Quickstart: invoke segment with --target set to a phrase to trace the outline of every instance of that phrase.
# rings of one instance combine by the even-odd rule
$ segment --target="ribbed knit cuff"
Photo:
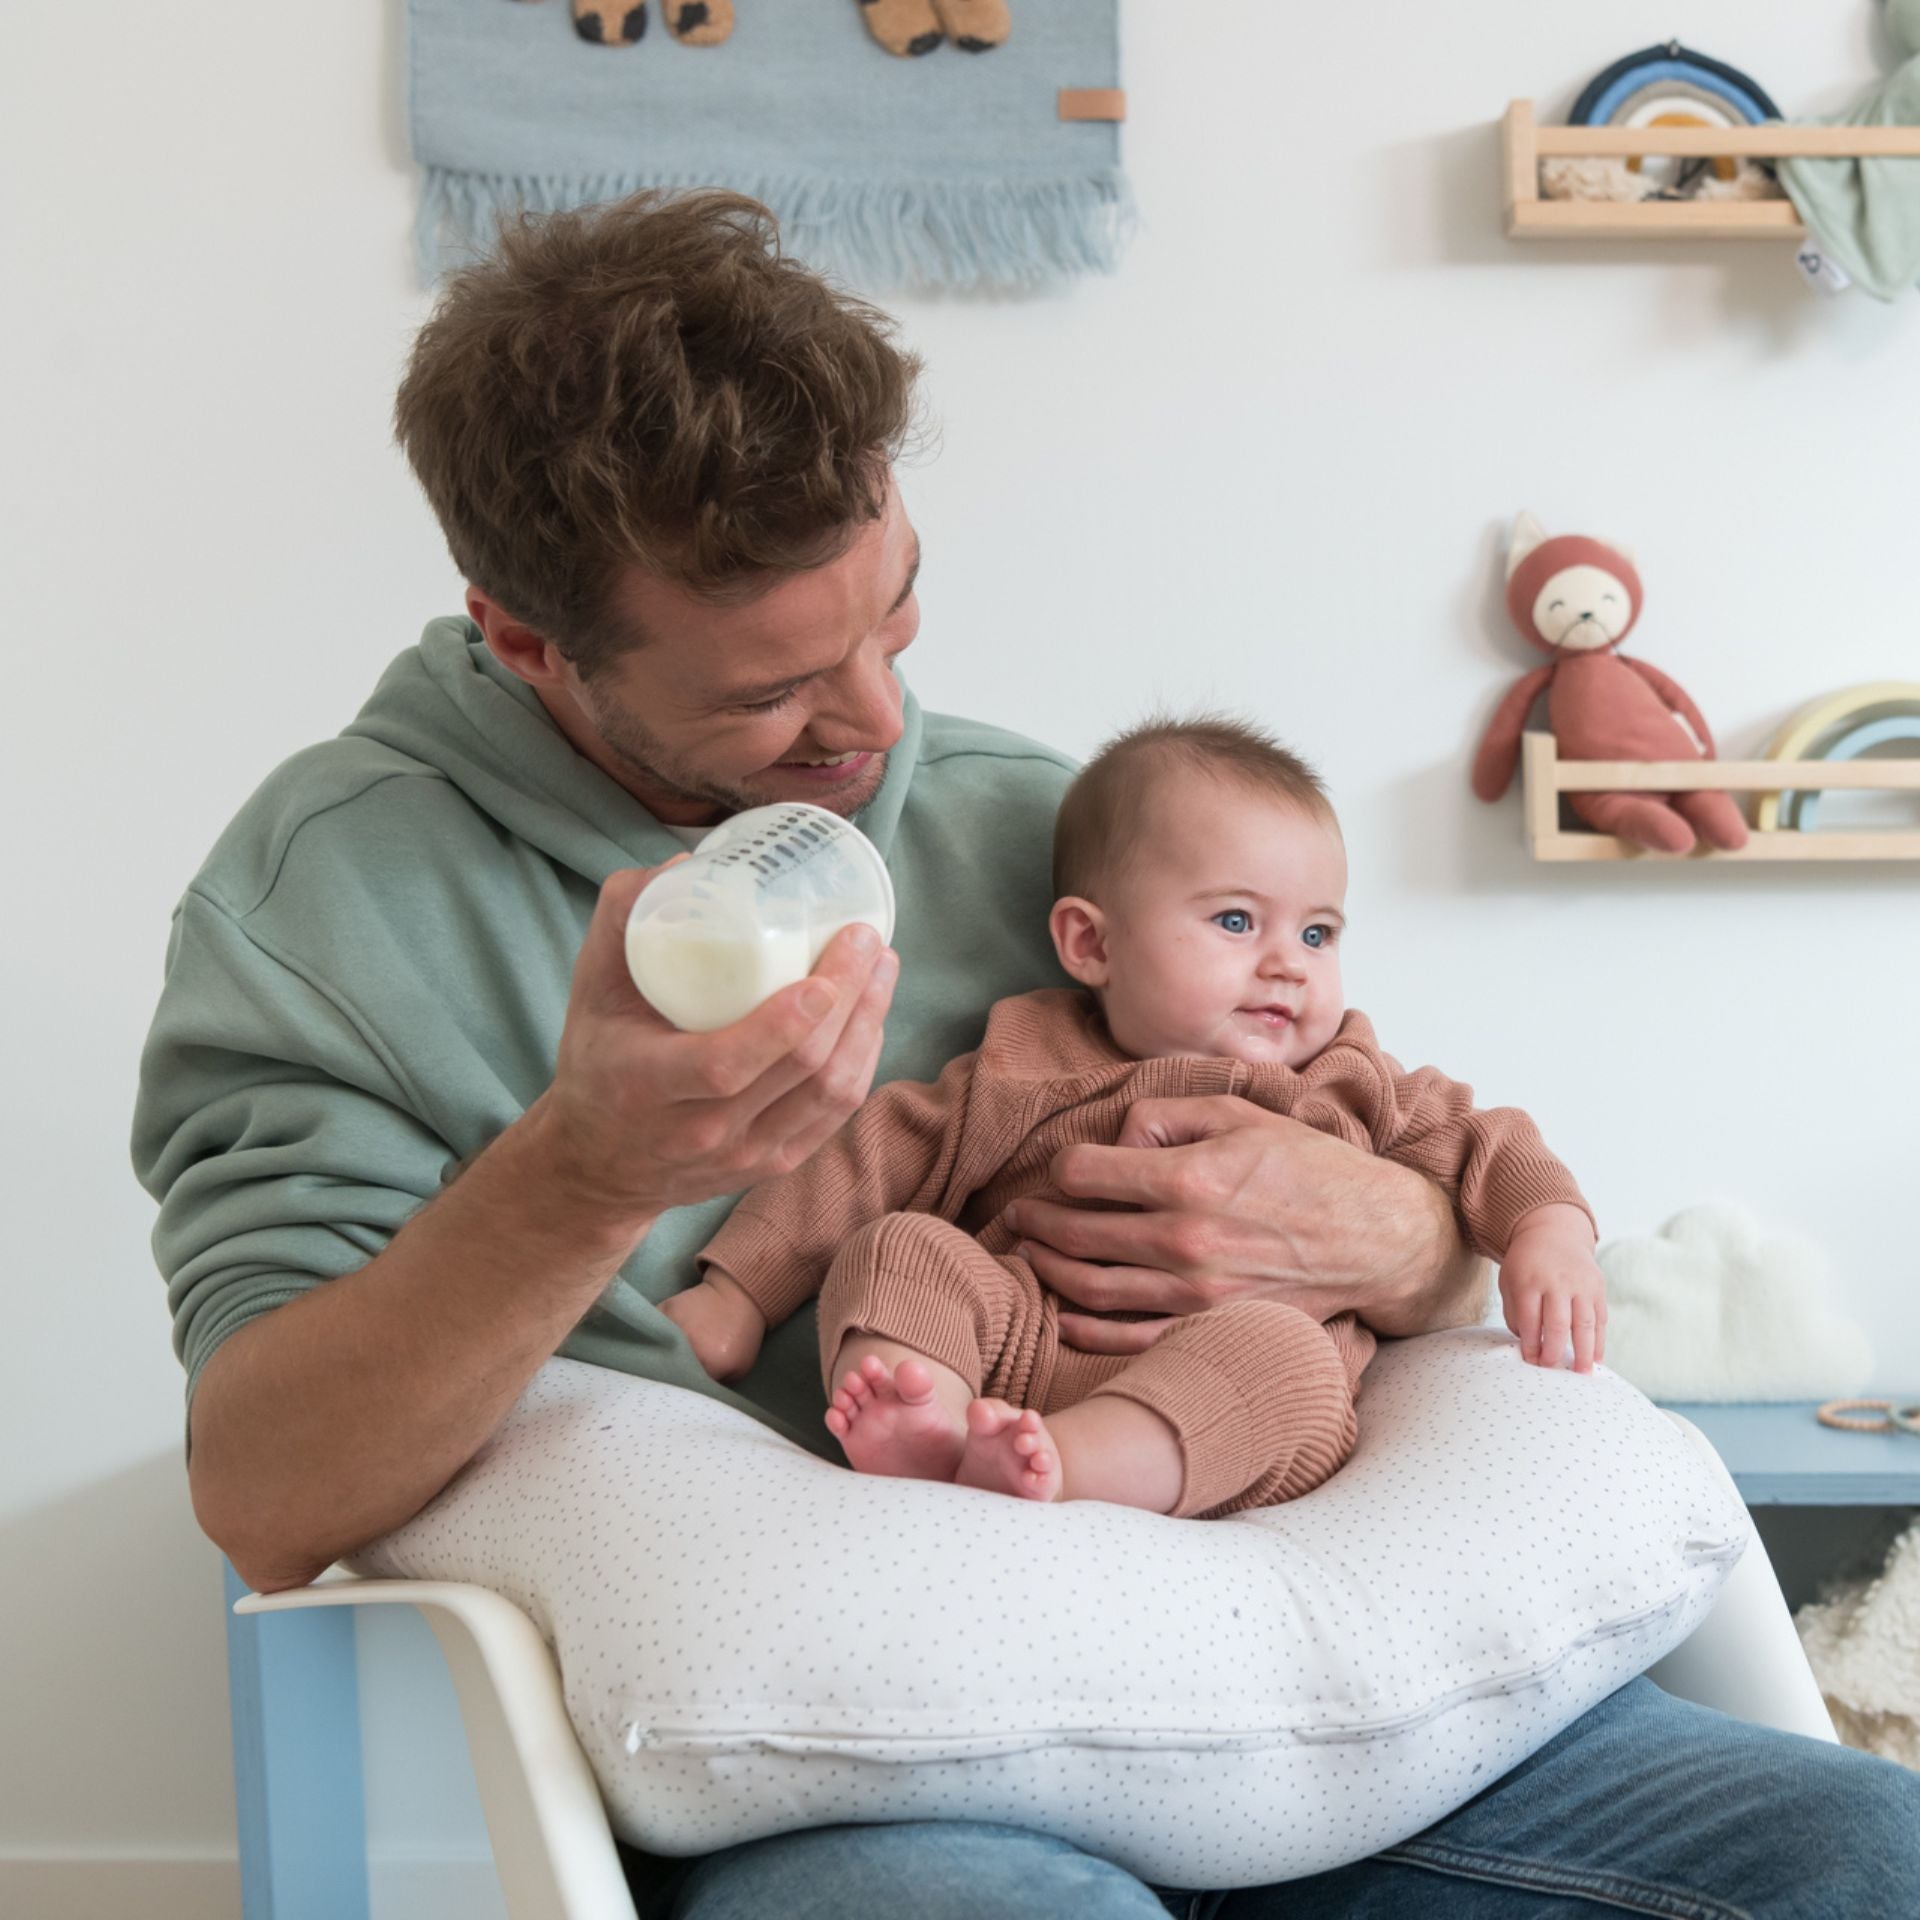
[[[720,1231],[696,1256],[697,1265],[718,1267],[748,1295],[771,1327],[782,1324],[818,1292],[825,1270],[817,1269],[801,1257],[785,1234],[749,1211],[749,1202],[740,1202]]]
[[[898,1343],[960,1375],[975,1396],[984,1390],[983,1366],[977,1318],[963,1302],[932,1292],[916,1292],[909,1286],[843,1287],[837,1282],[822,1297],[819,1337],[823,1379],[830,1393],[836,1384],[833,1371],[841,1345],[848,1336],[862,1332]]]
[[[1184,1320],[1096,1393],[1132,1399],[1166,1418],[1181,1444],[1186,1476],[1175,1516],[1191,1516],[1219,1508],[1279,1469],[1282,1477],[1273,1497],[1286,1498],[1320,1483],[1340,1466],[1352,1441],[1352,1401],[1345,1364],[1323,1329],[1302,1312],[1270,1307],[1256,1318],[1225,1307]]]
[[[1546,1205],[1569,1204],[1581,1210],[1599,1233],[1593,1212],[1565,1166],[1551,1157],[1503,1158],[1489,1178],[1482,1197],[1464,1223],[1475,1250],[1497,1260],[1504,1260],[1516,1226],[1523,1216]]]

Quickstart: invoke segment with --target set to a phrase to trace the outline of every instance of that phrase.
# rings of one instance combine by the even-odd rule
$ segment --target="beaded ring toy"
[[[1836,1429],[1864,1432],[1887,1432],[1896,1428],[1920,1435],[1920,1405],[1898,1408],[1891,1401],[1872,1399],[1837,1399],[1823,1404],[1817,1409],[1816,1416],[1820,1423]],[[1850,1411],[1877,1413],[1878,1419],[1865,1419],[1848,1417]]]

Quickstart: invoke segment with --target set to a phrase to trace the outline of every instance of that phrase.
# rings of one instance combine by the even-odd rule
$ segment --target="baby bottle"
[[[751,809],[726,820],[703,839],[689,858],[655,877],[638,897],[626,926],[625,948],[629,970],[642,996],[671,1023],[685,1031],[709,1032],[741,1018],[778,990],[807,976],[834,935],[850,923],[865,922],[890,941],[895,918],[891,879],[877,848],[847,820],[820,807],[794,802]]]

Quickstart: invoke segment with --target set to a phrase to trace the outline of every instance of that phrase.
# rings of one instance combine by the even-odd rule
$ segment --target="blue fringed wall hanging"
[[[1117,0],[826,0],[666,0],[666,31],[653,7],[607,0],[408,0],[408,105],[413,151],[423,170],[415,243],[424,282],[490,247],[502,213],[598,204],[646,187],[724,186],[753,195],[776,212],[787,251],[860,287],[1018,288],[1115,267],[1131,225],[1131,203],[1119,158]],[[997,14],[1004,39],[968,27]]]

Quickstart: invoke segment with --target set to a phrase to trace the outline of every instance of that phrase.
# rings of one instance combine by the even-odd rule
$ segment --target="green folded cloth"
[[[1885,301],[1920,282],[1920,158],[1788,158],[1778,163],[1782,184],[1811,234],[1859,287]],[[1883,82],[1842,113],[1809,123],[1858,126],[1920,126],[1920,0],[1884,0],[1887,30],[1897,49],[1910,57]]]

